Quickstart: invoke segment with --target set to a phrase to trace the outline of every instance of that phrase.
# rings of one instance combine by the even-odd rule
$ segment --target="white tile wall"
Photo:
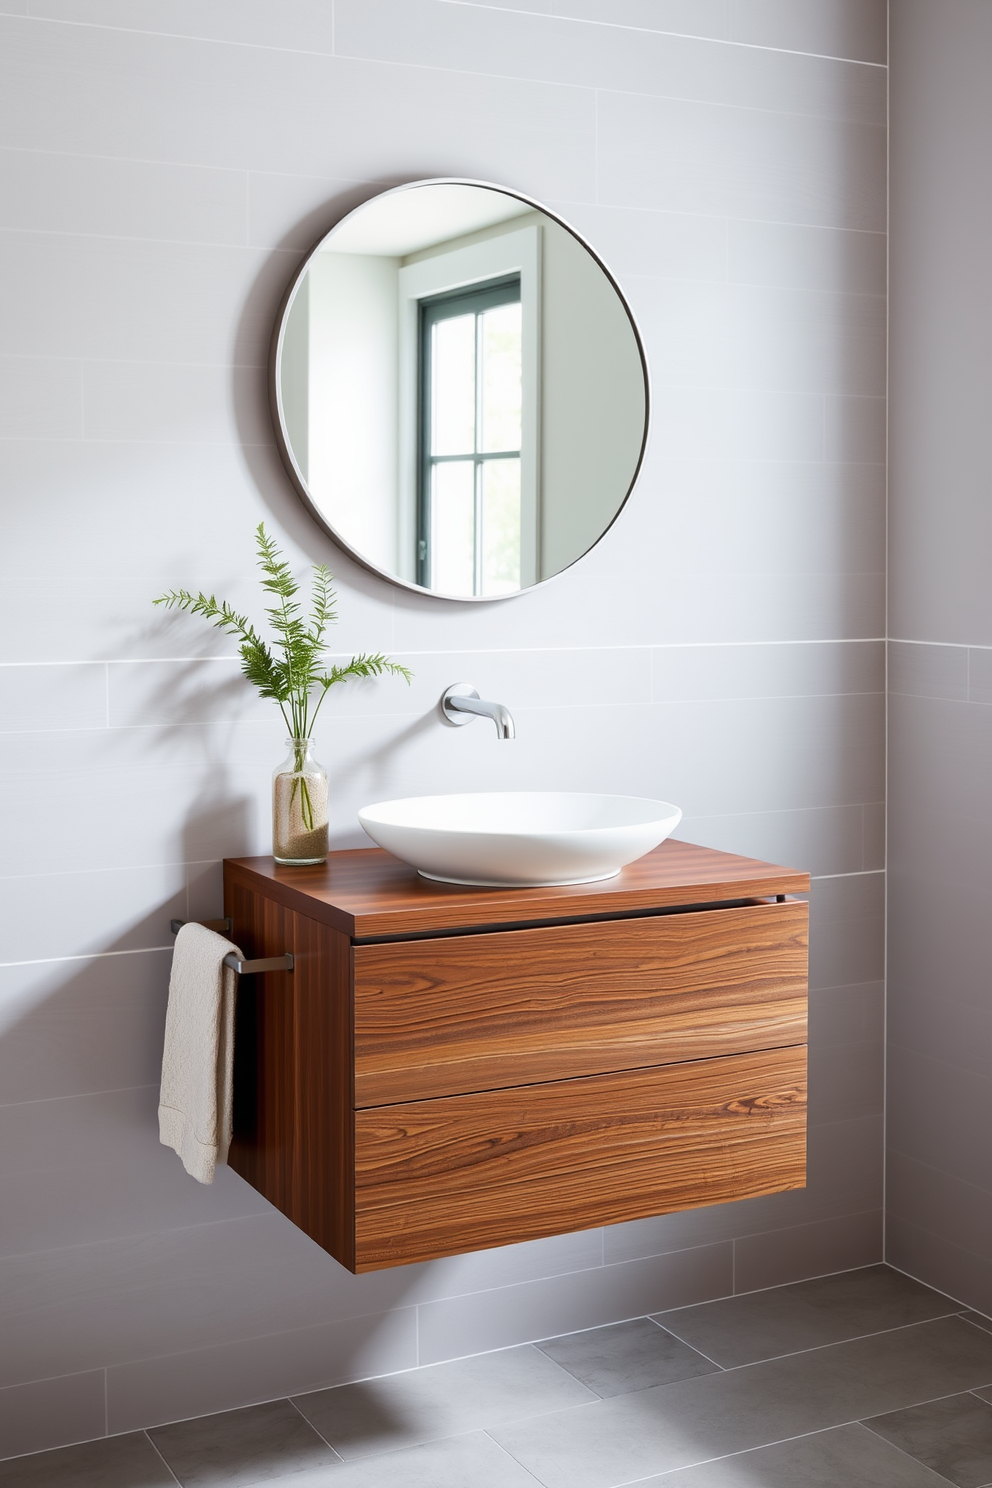
[[[7,497],[0,592],[3,944],[0,996],[0,1456],[232,1406],[721,1294],[778,1280],[877,1257],[881,1138],[878,1104],[884,593],[885,6],[878,0],[563,0],[477,5],[455,0],[29,0],[0,6],[0,315],[0,472]],[[686,809],[685,837],[814,870],[814,1087],[807,1190],[352,1278],[229,1172],[200,1189],[156,1141],[155,1093],[172,917],[218,913],[221,857],[267,849],[267,778],[282,749],[282,725],[240,682],[229,639],[150,604],[168,586],[204,587],[256,609],[251,532],[264,519],[297,565],[328,561],[340,592],[339,650],[384,649],[413,666],[415,680],[344,688],[328,705],[317,747],[334,780],[333,845],[360,846],[355,809],[373,798],[441,789],[548,785],[661,794]],[[390,589],[317,532],[288,486],[272,443],[263,378],[271,316],[299,256],[336,216],[381,184],[438,173],[502,180],[551,203],[599,246],[639,310],[653,372],[656,418],[645,470],[627,509],[597,550],[545,588],[510,602],[464,608]],[[442,728],[435,706],[443,686],[467,677],[517,715],[518,739]],[[984,699],[992,679],[978,660],[967,675]]]

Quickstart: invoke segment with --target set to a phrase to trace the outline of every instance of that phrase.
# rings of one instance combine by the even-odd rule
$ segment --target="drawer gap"
[[[374,936],[352,937],[352,946],[363,946],[498,933],[510,933],[517,930],[553,928],[577,924],[586,924],[620,920],[653,919],[693,913],[806,901],[807,895],[778,896],[722,900],[641,910],[624,910],[591,915],[579,914],[563,917],[516,921],[499,921],[477,925]]]
[[[487,1085],[448,1094],[443,1099],[455,1100],[502,1091],[508,1092],[546,1086],[550,1083],[564,1087],[576,1082],[619,1075],[637,1074],[642,1071],[654,1069],[660,1070],[696,1067],[702,1068],[716,1061],[726,1060],[727,1055],[715,1054],[710,1056],[689,1061],[677,1058],[667,1062],[619,1066],[593,1074],[557,1077],[552,1081],[541,1079],[519,1082],[513,1085]],[[405,1098],[397,1101],[378,1101],[365,1106],[355,1104],[356,1112],[387,1110],[394,1106],[418,1106],[437,1101],[437,1097],[425,1096],[420,1099]],[[804,1042],[791,1045],[773,1045],[748,1051],[756,1055],[789,1050],[806,1049]]]

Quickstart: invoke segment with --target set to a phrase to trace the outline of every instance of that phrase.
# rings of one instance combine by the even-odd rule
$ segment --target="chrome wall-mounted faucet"
[[[449,723],[459,726],[469,723],[476,716],[488,717],[493,721],[499,739],[511,739],[515,737],[515,727],[513,717],[504,705],[482,699],[476,689],[466,682],[449,686],[442,695],[441,702],[442,713]]]

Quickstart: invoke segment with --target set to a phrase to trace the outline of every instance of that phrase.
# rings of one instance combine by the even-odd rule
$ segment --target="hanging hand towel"
[[[174,952],[167,1010],[159,1111],[160,1141],[177,1151],[187,1172],[204,1185],[214,1181],[215,1166],[226,1161],[232,1133],[234,1014],[237,973],[222,964],[225,956],[234,950],[240,960],[243,954],[225,938],[193,922],[179,928]]]

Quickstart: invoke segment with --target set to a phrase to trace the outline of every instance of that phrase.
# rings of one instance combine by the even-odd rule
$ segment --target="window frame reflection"
[[[486,467],[493,462],[513,460],[517,464],[519,489],[522,463],[522,432],[516,448],[500,450],[486,449],[484,405],[485,318],[489,312],[514,304],[522,307],[521,274],[517,272],[425,297],[419,301],[418,416],[419,450],[417,512],[417,582],[424,587],[472,597],[486,597],[520,590],[520,536],[517,545],[516,575],[493,587],[492,556],[487,548]],[[438,452],[437,349],[438,328],[448,322],[473,317],[473,405],[471,448],[445,453]],[[467,584],[467,572],[454,592],[439,572],[440,549],[435,532],[439,466],[472,463],[471,560],[471,585]],[[523,387],[521,347],[520,415],[522,420]]]

